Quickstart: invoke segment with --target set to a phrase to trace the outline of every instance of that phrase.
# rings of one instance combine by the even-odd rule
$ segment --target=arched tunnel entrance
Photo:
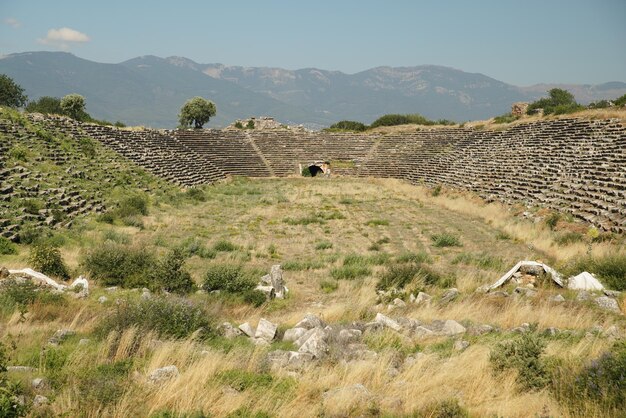
[[[306,177],[315,177],[323,174],[329,176],[330,174],[330,161],[314,161],[316,162],[299,163],[300,170],[302,175]]]
[[[312,177],[314,177],[321,173],[323,174],[324,172],[322,168],[320,166],[316,165],[311,165],[309,166],[308,167],[309,171]]]

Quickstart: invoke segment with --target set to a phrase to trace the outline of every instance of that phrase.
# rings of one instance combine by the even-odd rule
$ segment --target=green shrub
[[[96,246],[83,256],[82,265],[92,279],[100,280],[102,285],[107,286],[138,287],[149,286],[149,272],[155,264],[155,255],[152,251],[145,247],[130,246],[118,244],[111,241],[106,241],[100,245]]]
[[[339,285],[337,280],[322,280],[320,283],[320,287],[323,292],[326,293],[331,293],[336,290],[337,290]]]
[[[146,332],[156,332],[160,337],[177,338],[186,338],[199,329],[203,329],[203,336],[207,338],[212,335],[212,324],[207,313],[187,300],[171,297],[155,297],[134,302],[127,301],[117,305],[115,310],[105,317],[97,329],[98,335],[105,336],[113,330],[121,332],[131,327],[135,327]]]
[[[206,272],[203,287],[207,291],[211,291],[218,290],[230,293],[242,293],[253,290],[259,278],[255,278],[251,272],[247,272],[239,265],[221,263],[210,265]]]
[[[605,99],[601,100],[598,100],[600,101],[590,103],[587,107],[590,109],[602,109],[611,107],[611,103],[607,100],[603,100]]]
[[[367,130],[368,126],[360,122],[355,121],[343,120],[331,125],[328,129],[330,131],[348,131],[361,132]]]
[[[418,265],[411,263],[404,263],[400,264],[394,264],[387,266],[385,270],[382,274],[376,286],[377,290],[404,289],[404,287],[413,281],[417,276],[420,271],[420,267]]]
[[[239,247],[231,242],[227,240],[223,239],[221,239],[218,241],[213,245],[213,249],[218,252],[231,252],[236,251]]]
[[[266,294],[259,290],[254,289],[248,290],[243,293],[243,300],[247,303],[252,305],[255,307],[259,307],[264,304],[267,300]]]
[[[195,286],[190,274],[183,268],[185,261],[184,255],[181,249],[177,248],[171,251],[156,263],[149,273],[151,279],[150,286],[151,288],[179,294],[185,294],[191,292]]]
[[[626,106],[626,94],[623,95],[613,101],[614,105],[618,107],[621,107]]]
[[[4,237],[0,236],[0,255],[6,255],[17,254],[17,246],[11,242],[11,241]]]
[[[242,121],[238,121],[234,124],[235,128],[239,129],[243,129],[244,127],[242,123],[240,122]]]
[[[320,269],[326,266],[321,260],[314,260],[308,259],[310,260],[290,260],[282,263],[282,268],[286,271],[296,271],[311,270]]]
[[[433,242],[433,246],[438,247],[443,247],[462,246],[458,237],[452,234],[448,233],[442,233],[440,234],[436,234],[430,237]]]
[[[393,126],[409,124],[425,125],[427,126],[439,124],[440,125],[451,125],[456,122],[444,119],[440,119],[436,121],[430,120],[421,115],[416,113],[417,114],[390,114],[384,115],[373,122],[370,126],[370,128],[374,128],[382,126]]]
[[[554,240],[557,244],[562,245],[567,245],[575,243],[585,241],[585,236],[578,232],[573,231],[564,232],[559,234],[555,236]]]
[[[536,332],[526,332],[514,339],[502,342],[496,345],[492,350],[490,354],[490,363],[496,373],[502,373],[514,370],[518,372],[517,382],[522,390],[541,389],[548,383],[548,372],[544,361],[541,357],[546,347],[546,343]]]
[[[246,129],[254,129],[255,127],[255,122],[253,120],[249,120],[246,125]]]
[[[430,258],[427,253],[423,252],[416,253],[408,252],[404,252],[396,257],[396,262],[401,263],[414,263],[418,264],[428,262],[430,262]]]
[[[301,175],[304,177],[312,177],[312,174],[309,167],[307,166],[306,166],[302,168]]]
[[[333,248],[333,243],[329,241],[321,241],[316,244],[315,247],[316,250],[324,250]]]
[[[519,119],[519,117],[515,116],[510,113],[507,113],[502,115],[494,117],[494,123],[497,124],[511,123]]]
[[[193,201],[202,202],[206,201],[206,196],[205,192],[201,189],[196,187],[191,187],[185,192],[185,196]]]
[[[419,271],[419,276],[423,281],[425,285],[434,286],[442,288],[450,288],[456,286],[456,277],[452,274],[443,274],[436,270],[428,266],[421,264]]]
[[[33,269],[47,275],[50,275],[64,279],[69,279],[69,272],[63,260],[59,249],[45,242],[41,242],[32,246],[29,258],[29,262]]]
[[[180,245],[180,249],[185,257],[191,257],[196,255],[202,258],[209,259],[216,258],[217,252],[214,248],[209,249],[196,237],[189,237]]]
[[[148,200],[146,196],[140,195],[135,195],[124,198],[120,201],[118,205],[118,213],[119,217],[133,216],[140,215],[144,216],[148,215]]]
[[[440,195],[442,190],[442,186],[441,185],[436,185],[432,190],[431,192],[431,196],[436,197]]]

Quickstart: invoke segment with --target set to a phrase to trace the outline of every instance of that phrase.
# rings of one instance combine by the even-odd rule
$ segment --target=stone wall
[[[158,175],[182,185],[210,183],[230,175],[257,177],[298,175],[299,166],[318,161],[330,161],[333,174],[395,178],[407,180],[414,184],[441,185],[472,191],[487,199],[513,203],[518,202],[566,211],[606,230],[626,233],[626,128],[617,120],[585,120],[572,118],[519,124],[503,130],[480,130],[469,128],[439,128],[423,129],[410,133],[375,135],[342,133],[304,132],[282,129],[221,131],[217,130],[135,131],[77,123],[63,118],[50,118],[49,122],[74,135],[88,135]]]

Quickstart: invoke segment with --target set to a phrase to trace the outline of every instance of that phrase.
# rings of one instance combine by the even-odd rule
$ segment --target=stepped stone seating
[[[177,130],[172,134],[179,142],[189,149],[213,162],[223,170],[226,174],[253,177],[267,177],[274,174],[264,159],[263,156],[253,144],[247,132],[241,131],[195,130]]]
[[[225,178],[225,173],[210,160],[188,148],[167,131],[147,130],[126,130],[108,126],[80,123],[67,118],[57,117],[51,117],[56,127],[76,138],[87,136],[97,140],[106,146],[145,168],[152,173],[175,183],[185,186],[192,186],[202,184],[209,184],[221,179]]]
[[[571,118],[519,124],[502,130],[484,130],[469,128],[428,128],[409,133],[378,135],[294,131],[285,129],[273,129],[249,131],[188,130],[168,131],[145,130],[135,131],[79,123],[63,118],[47,118],[46,123],[76,137],[89,136],[160,177],[185,186],[215,182],[229,174],[256,177],[299,175],[299,167],[318,161],[331,161],[332,174],[405,179],[415,184],[440,185],[472,191],[487,199],[538,205],[568,212],[606,230],[626,233],[626,127],[618,120],[586,120]],[[58,150],[48,157],[58,164],[66,166],[69,157]],[[13,136],[20,138],[16,126],[0,125],[0,132],[11,131]],[[0,174],[3,168],[3,157],[11,145],[3,144],[0,148]],[[28,177],[25,173],[10,173],[13,178]],[[3,191],[0,183],[0,205],[5,204]],[[68,172],[77,176],[89,174]]]

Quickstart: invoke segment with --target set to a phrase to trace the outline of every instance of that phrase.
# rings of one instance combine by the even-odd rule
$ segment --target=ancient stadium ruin
[[[569,118],[522,123],[500,130],[453,127],[421,129],[410,133],[386,134],[331,133],[273,129],[245,131],[239,130],[177,130],[125,129],[80,123],[68,118],[36,115],[29,115],[32,121],[46,128],[79,138],[87,135],[160,177],[183,186],[210,184],[228,176],[281,177],[300,175],[304,166],[326,173],[329,164],[334,175],[395,178],[429,186],[443,186],[471,191],[486,199],[544,207],[569,213],[604,230],[621,233],[626,231],[626,127],[617,119],[591,120]],[[5,122],[0,127],[4,133],[18,128]],[[7,152],[9,144],[1,144],[0,154]],[[10,194],[10,184],[6,184],[5,192]]]

